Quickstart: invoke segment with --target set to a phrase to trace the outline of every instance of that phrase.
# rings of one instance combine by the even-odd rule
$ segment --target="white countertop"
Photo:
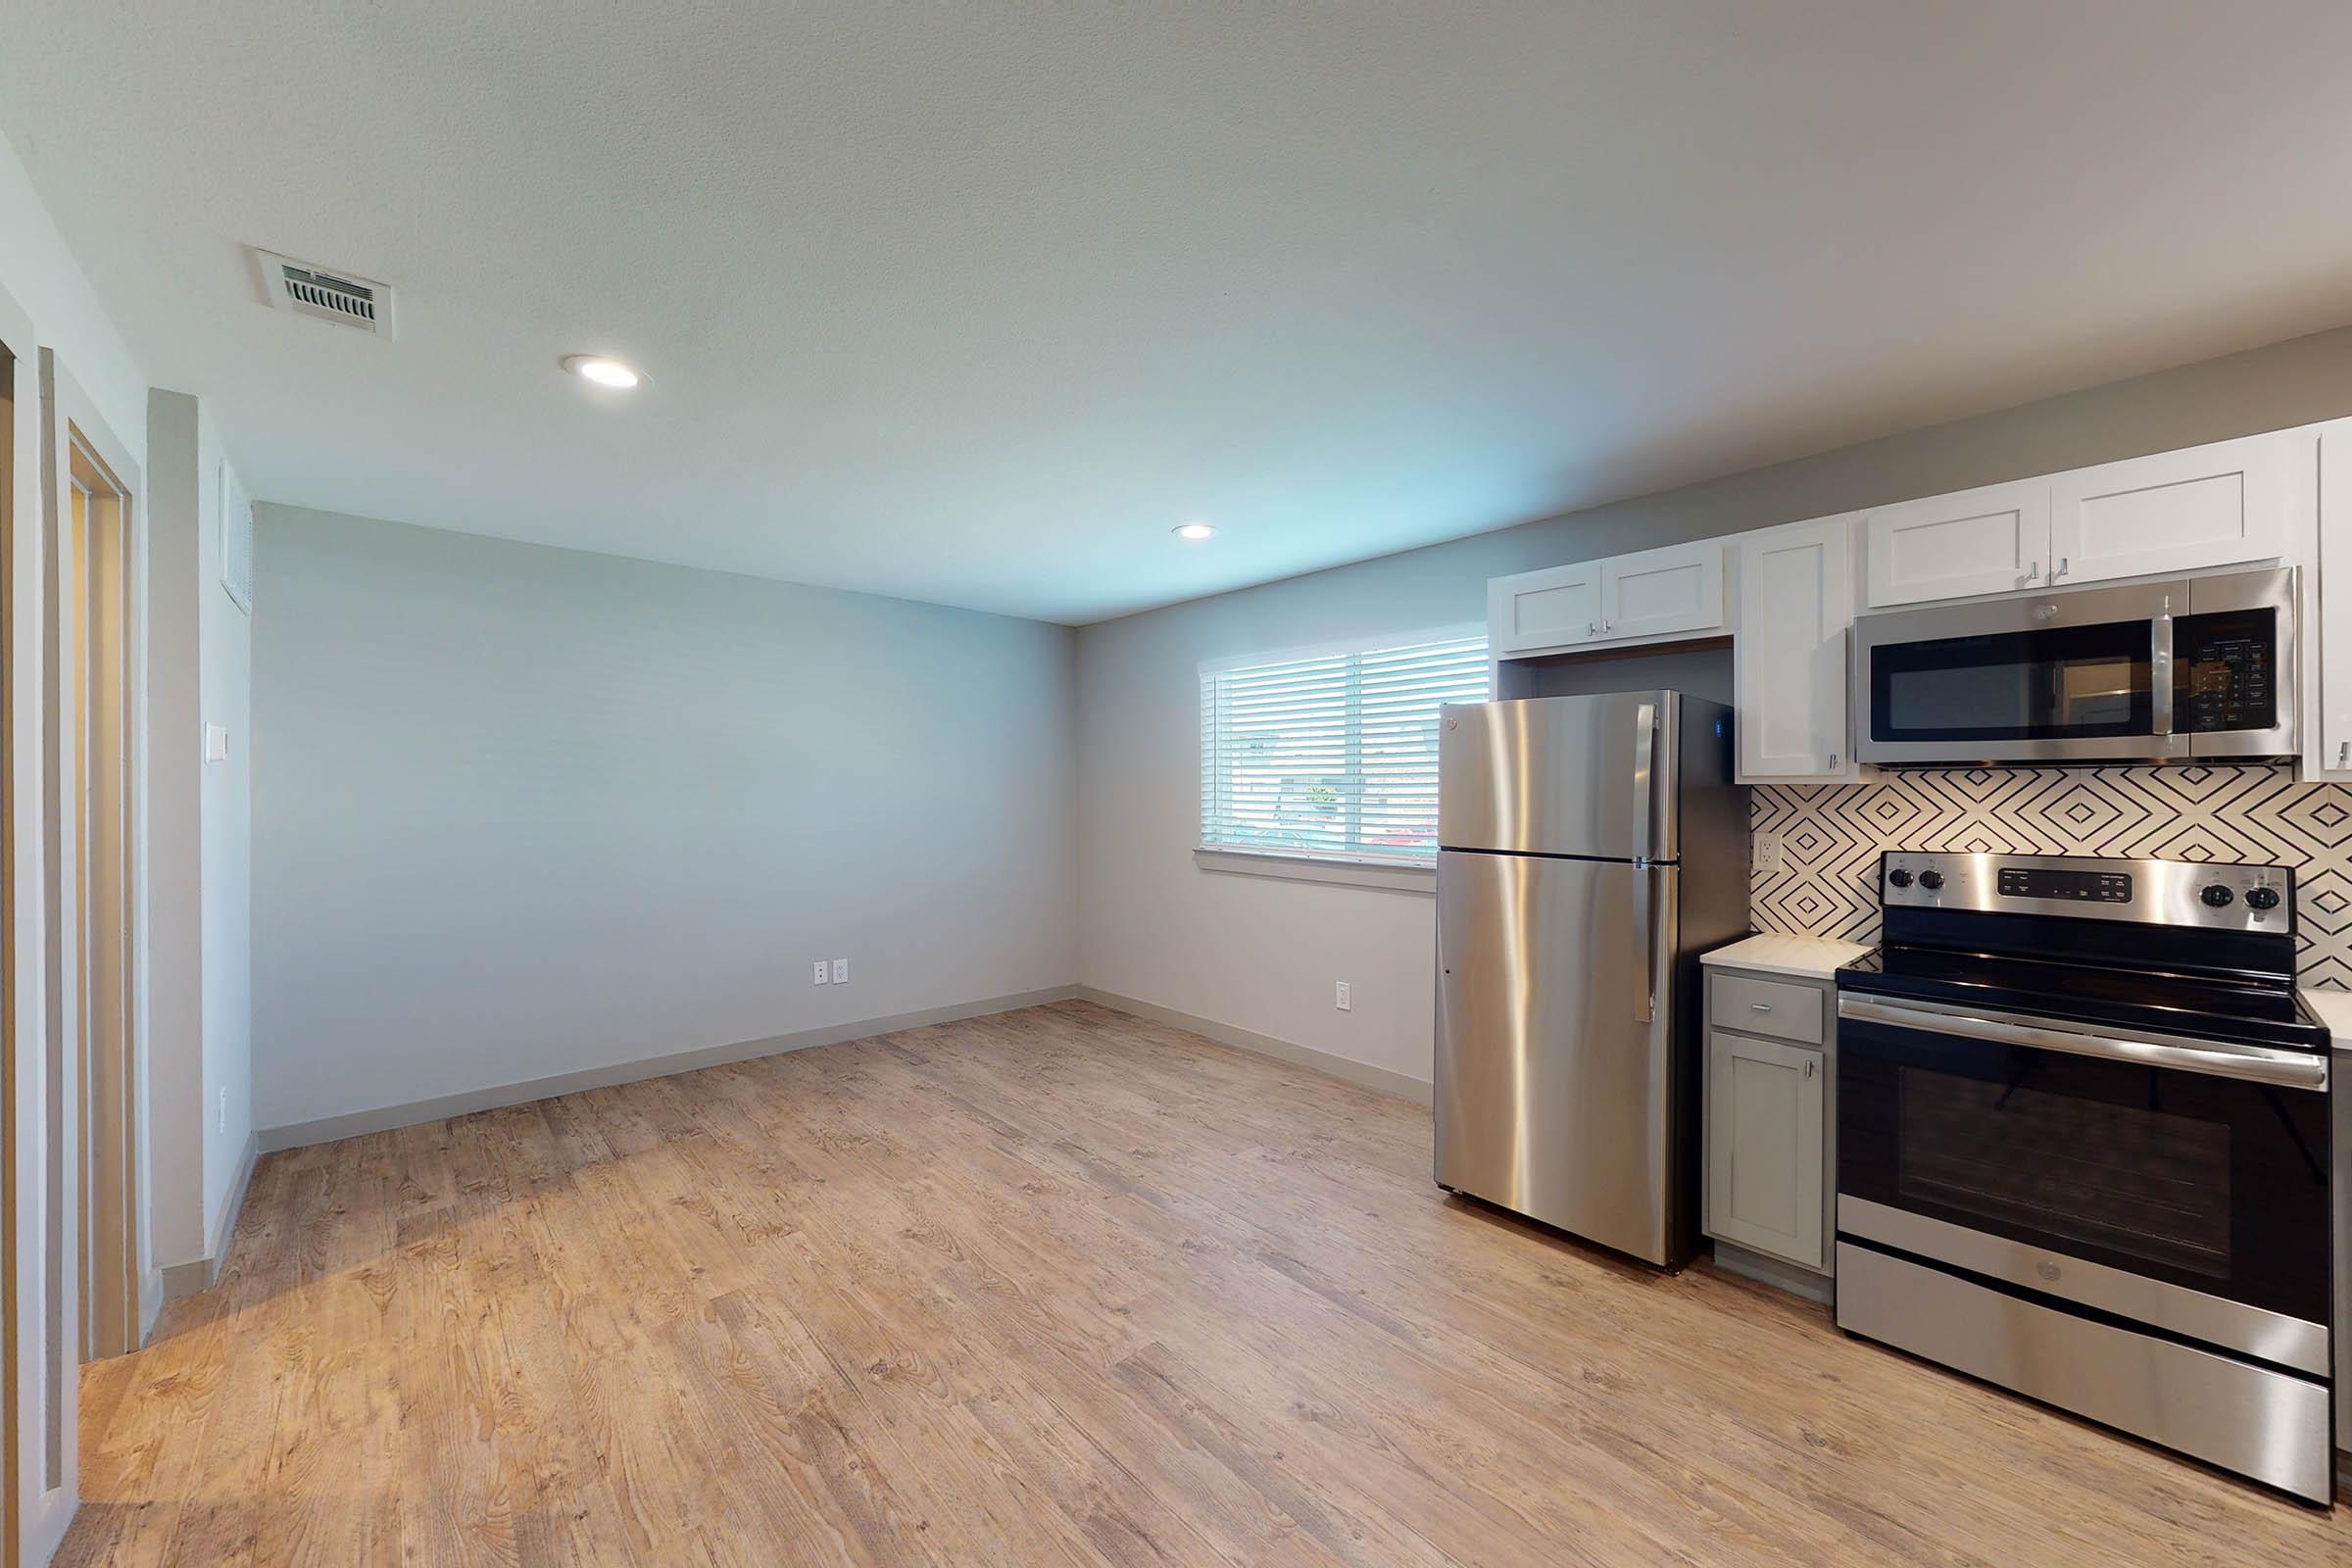
[[[2333,1050],[2352,1053],[2352,991],[2307,986],[2301,990],[2302,997],[2331,1031]]]
[[[1831,978],[1835,970],[1873,950],[1866,945],[1833,939],[1761,933],[1702,955],[1703,963],[1822,980]],[[2352,1049],[2352,992],[2333,993],[2346,1004],[2342,1040],[2347,1049]]]

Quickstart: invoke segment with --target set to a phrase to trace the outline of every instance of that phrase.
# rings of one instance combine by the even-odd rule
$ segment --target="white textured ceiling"
[[[9,0],[0,56],[0,121],[155,380],[208,396],[258,497],[415,522],[1076,621],[1434,541],[2326,327],[2352,318],[2352,5],[2096,0],[1099,5],[521,4]],[[383,344],[262,308],[246,244],[383,276],[399,289],[399,339]],[[554,368],[574,349],[628,357],[657,379],[631,400],[595,395]],[[1224,530],[1208,547],[1180,546],[1168,528],[1198,516]]]

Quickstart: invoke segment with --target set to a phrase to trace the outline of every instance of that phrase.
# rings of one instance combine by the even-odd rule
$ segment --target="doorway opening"
[[[138,1250],[135,1010],[132,984],[134,817],[131,491],[78,425],[66,426],[61,598],[67,601],[61,667],[69,675],[74,858],[77,1031],[74,1071],[82,1102],[82,1282],[79,1344],[83,1361],[124,1353],[137,1345],[141,1312]]]

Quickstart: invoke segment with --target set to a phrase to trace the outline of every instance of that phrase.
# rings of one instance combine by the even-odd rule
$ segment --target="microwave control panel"
[[[2275,660],[2277,641],[2276,611],[2265,609],[2186,615],[2177,621],[2175,664],[2176,729],[2192,734],[2271,729],[2278,723]]]

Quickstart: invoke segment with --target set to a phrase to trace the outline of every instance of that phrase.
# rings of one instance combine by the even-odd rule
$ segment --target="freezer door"
[[[1679,868],[1447,851],[1440,855],[1438,1009],[1434,1091],[1437,1182],[1654,1262],[1679,1263],[1690,1237],[1682,1216],[1695,1193],[1681,1167],[1689,1153],[1676,1147],[1690,1120],[1678,1099],[1691,1090],[1674,1058],[1681,989],[1671,979]]]
[[[1680,695],[1666,691],[1446,705],[1440,726],[1440,843],[1442,847],[1600,858],[1673,858],[1678,853],[1672,788],[1680,731]]]

